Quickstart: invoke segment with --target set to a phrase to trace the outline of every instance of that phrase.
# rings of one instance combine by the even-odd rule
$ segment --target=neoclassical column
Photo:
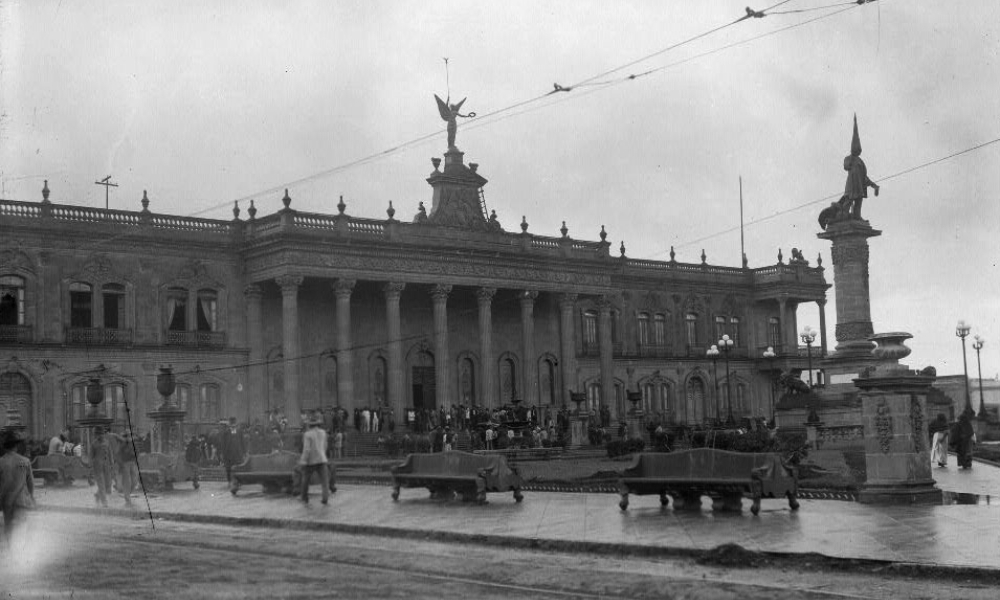
[[[485,407],[492,409],[497,407],[498,385],[496,374],[495,358],[493,354],[492,329],[492,312],[491,308],[492,300],[496,292],[495,288],[484,287],[477,289],[478,316],[482,380],[483,402]]]
[[[247,379],[246,394],[247,402],[254,405],[250,407],[251,419],[259,417],[264,413],[263,399],[266,393],[264,377],[264,367],[262,363],[264,358],[262,312],[262,287],[257,284],[250,284],[244,287],[244,293],[246,304],[246,315],[247,341],[249,349],[249,365],[246,375]]]
[[[351,338],[351,324],[350,303],[351,297],[356,281],[349,279],[338,279],[333,285],[336,301],[336,343],[335,347],[337,352],[337,379],[338,399],[340,404],[352,408],[359,406],[354,395]]]
[[[434,359],[435,373],[436,403],[438,407],[447,406],[450,397],[449,390],[449,364],[447,306],[447,300],[452,289],[452,285],[442,284],[436,284],[432,289],[434,328]]]
[[[399,282],[388,282],[383,285],[386,303],[388,342],[388,362],[387,369],[388,401],[395,415],[401,419],[406,405],[404,398],[404,370],[403,366],[400,305],[401,294],[405,287],[405,283]]]
[[[574,310],[577,297],[576,293],[564,293],[559,296],[560,322],[560,360],[562,380],[562,390],[563,394],[562,403],[573,408],[570,404],[570,393],[575,385],[575,373],[576,369],[575,350],[574,317]]]
[[[197,316],[198,290],[192,287],[187,290],[188,294],[186,309],[187,332],[197,332]],[[95,310],[96,308],[96,301],[95,303]]]
[[[599,320],[598,324],[599,346],[599,363],[601,383],[602,404],[610,409],[614,408],[615,393],[613,361],[613,351],[611,329],[611,302],[605,295],[598,298],[598,314]]]
[[[284,391],[285,401],[284,412],[290,426],[294,428],[301,428],[301,405],[299,395],[299,376],[300,350],[297,296],[299,288],[304,280],[304,276],[288,274],[277,277],[276,282],[281,289],[282,297],[282,336],[284,375]]]
[[[779,326],[780,334],[779,339],[783,347],[783,352],[794,354],[797,350],[797,343],[788,347],[788,337],[787,308],[787,296],[783,295],[778,297],[779,311]]]
[[[827,342],[827,333],[826,322],[825,307],[827,302],[825,298],[816,302],[818,303],[819,310],[821,344],[821,356],[826,358],[828,349]]]
[[[518,294],[521,310],[522,336],[522,362],[523,366],[522,371],[523,378],[522,389],[526,404],[535,404],[539,403],[538,390],[538,367],[534,347],[534,322],[533,311],[534,303],[538,296],[538,292],[534,290],[524,290]]]

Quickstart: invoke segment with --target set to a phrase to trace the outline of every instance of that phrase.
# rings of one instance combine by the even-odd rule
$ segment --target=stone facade
[[[506,232],[481,204],[479,189],[487,181],[449,152],[444,171],[435,171],[427,181],[434,188],[432,216],[421,210],[412,222],[397,221],[391,204],[385,220],[349,216],[342,200],[335,215],[298,212],[286,192],[282,211],[258,218],[251,203],[248,219],[210,220],[151,213],[145,196],[142,211],[105,210],[50,202],[47,188],[42,202],[0,201],[0,273],[5,301],[0,316],[0,425],[21,424],[38,437],[74,424],[82,386],[93,375],[103,380],[119,428],[129,419],[142,431],[150,428],[146,414],[160,403],[154,380],[159,366],[173,366],[189,432],[229,417],[254,423],[279,408],[295,426],[302,410],[385,405],[400,415],[409,408],[474,404],[496,408],[515,399],[549,410],[569,404],[569,392],[586,392],[591,410],[606,405],[617,420],[627,411],[626,391],[641,391],[645,414],[679,423],[701,422],[732,406],[736,415],[771,417],[771,375],[775,369],[804,368],[796,341],[795,308],[801,302],[825,302],[824,268],[799,260],[756,269],[636,259],[612,255],[602,230],[600,242],[533,235],[524,219],[518,233]],[[714,366],[704,353],[723,332],[738,340],[727,361],[732,388],[727,400],[722,356]],[[779,355],[769,363],[760,356],[768,345]]]

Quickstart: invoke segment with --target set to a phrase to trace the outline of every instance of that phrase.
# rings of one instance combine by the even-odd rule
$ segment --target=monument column
[[[871,352],[872,344],[868,339],[873,333],[870,311],[869,278],[869,253],[868,238],[880,236],[882,232],[872,228],[867,221],[851,219],[831,223],[824,232],[817,234],[819,238],[830,240],[832,244],[831,254],[834,267],[834,282],[837,322],[835,331],[836,343],[835,356],[862,355],[867,358]]]
[[[247,402],[255,404],[249,408],[251,415],[258,417],[264,413],[263,399],[266,392],[264,377],[264,358],[262,312],[262,290],[259,284],[250,284],[244,287],[244,294],[247,305],[247,338],[249,349],[249,361],[250,365],[247,370]]]
[[[404,384],[403,374],[400,305],[401,293],[405,287],[405,283],[397,282],[389,282],[383,286],[386,302],[386,306],[388,341],[388,389],[389,403],[395,415],[402,419],[405,408],[403,388]]]
[[[352,408],[359,406],[354,395],[351,338],[350,300],[356,281],[349,279],[339,279],[333,284],[336,300],[336,339],[338,402]]]
[[[522,331],[522,351],[523,357],[522,362],[523,366],[522,370],[523,378],[522,388],[526,404],[538,404],[538,373],[534,345],[534,326],[533,307],[539,292],[532,290],[524,290],[518,295],[521,309]]]
[[[492,336],[492,320],[491,303],[497,289],[484,287],[477,290],[479,325],[480,349],[482,368],[483,399],[486,407],[492,409],[497,407],[497,393],[498,383],[496,379],[496,367],[494,363]]]
[[[295,428],[301,428],[301,406],[299,396],[299,360],[300,356],[297,296],[299,288],[304,280],[304,276],[288,274],[277,277],[276,282],[280,286],[282,295],[282,338],[284,377],[284,390],[285,400],[284,413],[290,427]]]
[[[562,403],[568,405],[571,399],[570,394],[575,384],[576,361],[575,356],[574,310],[577,297],[576,293],[564,293],[559,296],[560,322],[560,359],[562,382]]]
[[[611,303],[605,295],[598,298],[599,332],[599,365],[601,384],[602,405],[610,410],[617,407],[615,403],[615,394],[613,360],[613,350],[611,330]]]
[[[450,380],[448,375],[450,358],[448,344],[447,300],[453,286],[445,284],[436,284],[432,289],[434,328],[434,358],[436,397],[435,402],[438,407],[446,406],[450,394],[448,393]]]
[[[817,301],[819,312],[820,328],[821,342],[821,357],[826,357],[828,352],[825,306],[827,301],[825,299]]]

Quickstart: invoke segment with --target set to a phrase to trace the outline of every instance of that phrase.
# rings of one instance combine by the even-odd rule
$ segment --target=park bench
[[[667,495],[673,497],[675,509],[700,509],[702,494],[712,497],[714,510],[742,510],[742,497],[749,496],[753,502],[751,511],[755,516],[759,512],[761,499],[787,497],[791,510],[797,510],[799,506],[797,499],[797,468],[775,453],[743,453],[704,448],[670,453],[644,453],[637,455],[632,465],[625,470],[619,482],[621,498],[619,505],[622,510],[627,510],[629,494],[643,495],[659,494],[661,505],[668,505]]]
[[[516,470],[509,466],[504,456],[490,455],[481,455],[459,451],[410,454],[404,462],[392,469],[393,485],[392,499],[398,500],[401,488],[427,487],[433,497],[448,497],[457,492],[466,501],[475,501],[481,504],[486,502],[486,493],[512,491],[516,503],[524,499],[520,491],[522,481]]]
[[[90,483],[92,479],[92,468],[79,457],[59,454],[36,456],[32,464],[33,477],[43,479],[46,485],[58,484],[66,486],[71,485],[75,479],[87,479]]]
[[[277,451],[269,454],[251,455],[241,464],[233,466],[231,473],[230,491],[234,496],[243,484],[261,484],[265,493],[272,493],[280,491],[290,494],[300,491],[301,479],[301,470],[299,466],[300,454],[287,451]],[[334,464],[329,463],[330,477],[329,483],[331,492],[336,492]],[[309,483],[319,483],[318,474],[313,474]]]
[[[182,455],[155,453],[139,454],[138,466],[143,485],[155,488],[172,489],[175,482],[191,480],[195,489],[200,488],[197,467],[187,463]]]

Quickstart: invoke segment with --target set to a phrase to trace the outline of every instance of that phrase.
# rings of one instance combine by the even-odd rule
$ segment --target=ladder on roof
[[[484,190],[481,186],[478,191],[479,195],[480,203],[484,218],[488,220],[489,218],[489,213],[486,205],[485,198]]]

